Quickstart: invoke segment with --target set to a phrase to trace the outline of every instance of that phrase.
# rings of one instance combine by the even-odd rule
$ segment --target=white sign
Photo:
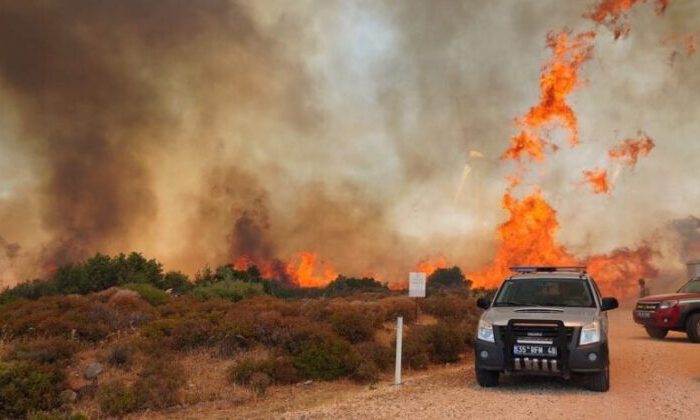
[[[409,297],[426,297],[426,273],[420,272],[409,272]]]

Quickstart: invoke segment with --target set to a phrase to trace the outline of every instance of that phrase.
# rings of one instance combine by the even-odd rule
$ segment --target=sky
[[[518,129],[515,120],[539,101],[539,73],[551,53],[545,46],[549,31],[596,31],[591,58],[581,67],[580,84],[567,99],[578,117],[581,144],[571,149],[554,126],[550,138],[562,148],[547,158],[515,193],[524,195],[537,184],[559,216],[557,239],[575,254],[583,256],[652,243],[661,276],[677,276],[684,260],[697,257],[699,188],[700,128],[700,57],[686,49],[700,31],[700,2],[673,0],[661,16],[652,1],[639,2],[623,16],[631,30],[616,40],[613,31],[587,17],[599,1],[513,0],[475,1],[209,1],[0,1],[0,280],[7,285],[43,274],[47,265],[81,260],[95,253],[139,252],[190,274],[204,266],[232,262],[244,254],[256,259],[289,259],[302,250],[312,251],[346,275],[372,274],[385,281],[403,278],[419,260],[441,256],[469,272],[488,264],[499,245],[495,229],[509,217],[500,202],[516,164],[500,158]],[[608,166],[607,150],[644,132],[657,146],[633,168],[620,169],[610,193],[595,195],[581,179],[582,170]]]

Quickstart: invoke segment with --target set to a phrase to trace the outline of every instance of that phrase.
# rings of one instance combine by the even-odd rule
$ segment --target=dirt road
[[[172,414],[188,417],[225,418],[275,418],[294,419],[339,418],[364,419],[373,418],[590,418],[700,418],[700,344],[689,343],[683,334],[671,333],[665,341],[649,340],[642,329],[631,321],[629,309],[620,309],[610,313],[611,355],[611,390],[606,393],[596,393],[586,390],[579,384],[548,378],[506,378],[498,389],[483,389],[476,384],[471,359],[455,365],[407,375],[404,385],[397,387],[384,382],[372,387],[362,387],[348,383],[319,384],[306,388],[295,387],[276,390],[262,400],[237,406],[225,403]]]

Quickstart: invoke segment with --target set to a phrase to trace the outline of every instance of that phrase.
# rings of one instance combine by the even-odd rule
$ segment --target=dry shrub
[[[410,324],[416,322],[417,312],[417,303],[409,297],[389,297],[379,301],[379,304],[385,309],[385,321],[395,321],[397,317],[402,316],[405,324]]]
[[[20,300],[0,306],[0,322],[3,326],[3,334],[6,338],[54,336],[70,337],[74,334],[82,340],[91,341],[98,341],[106,337],[110,331],[110,327],[99,317],[95,317],[94,308],[100,302],[93,302],[89,297],[73,295],[66,296],[54,296],[42,298],[34,301]]]
[[[64,366],[70,363],[73,357],[80,349],[80,344],[74,340],[58,337],[43,339],[15,344],[7,358],[11,360],[20,360],[31,361],[44,364],[50,364],[60,366]]]
[[[184,370],[180,364],[173,360],[160,359],[151,359],[147,361],[137,380],[133,385],[133,390],[137,397],[139,402],[139,407],[144,408],[158,409],[172,406],[180,403],[180,388],[184,385],[186,378]]]
[[[439,319],[454,322],[463,321],[478,317],[475,301],[467,296],[460,294],[450,294],[433,296],[421,300],[420,303],[421,310]]]
[[[236,384],[246,386],[250,386],[256,373],[262,373],[268,376],[271,382],[278,385],[293,384],[300,380],[299,373],[289,357],[281,355],[282,356],[270,356],[263,359],[251,357],[244,358],[228,369],[227,374],[229,381]]]
[[[137,350],[135,346],[131,343],[114,343],[108,350],[105,359],[110,366],[123,369],[130,367],[134,359],[135,354]]]
[[[357,343],[372,340],[374,336],[376,320],[373,313],[364,310],[364,305],[353,305],[348,304],[340,306],[338,304],[328,319],[334,331],[339,335],[352,343]]]

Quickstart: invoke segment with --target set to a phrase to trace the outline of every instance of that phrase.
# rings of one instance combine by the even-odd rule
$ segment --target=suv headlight
[[[585,345],[600,342],[601,337],[600,324],[597,320],[591,323],[584,326],[581,331],[580,340],[579,345]]]
[[[478,324],[478,331],[477,335],[478,339],[484,341],[488,342],[495,343],[494,333],[493,330],[493,326],[491,322],[481,319]]]
[[[673,307],[677,305],[678,304],[678,300],[666,300],[668,301],[663,301],[660,303],[658,308],[661,309],[668,309]]]

